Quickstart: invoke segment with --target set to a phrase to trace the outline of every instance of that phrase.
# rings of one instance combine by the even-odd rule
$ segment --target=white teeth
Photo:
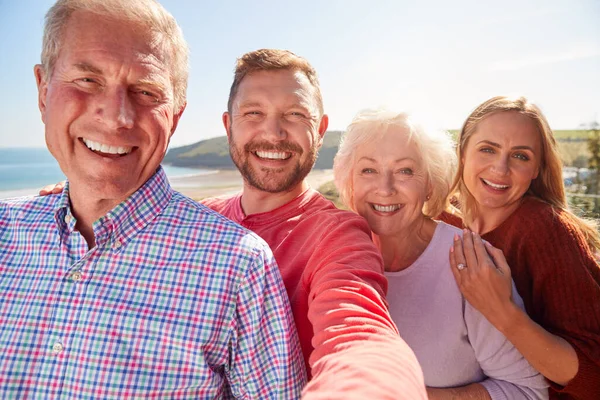
[[[82,138],[84,144],[90,149],[94,151],[98,151],[107,154],[127,154],[132,151],[132,147],[126,147],[108,146],[108,145],[92,141],[88,139]]]
[[[275,152],[257,151],[256,154],[258,157],[268,159],[277,159],[281,160],[289,158],[289,153],[281,152]]]
[[[505,189],[509,187],[509,185],[503,185],[495,184],[485,179],[482,179],[486,184],[496,189]]]
[[[385,206],[374,204],[373,203],[373,207],[376,211],[383,212],[392,212],[397,210],[400,208],[399,205],[389,205]]]

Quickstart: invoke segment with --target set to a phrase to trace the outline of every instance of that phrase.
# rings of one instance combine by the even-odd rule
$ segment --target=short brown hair
[[[228,112],[231,113],[234,99],[238,91],[241,82],[245,76],[254,72],[263,71],[285,70],[298,71],[304,73],[314,88],[320,116],[322,116],[324,112],[320,86],[315,69],[310,64],[307,60],[287,50],[271,49],[260,49],[242,55],[237,61],[234,76],[234,80],[231,87],[228,102]]]

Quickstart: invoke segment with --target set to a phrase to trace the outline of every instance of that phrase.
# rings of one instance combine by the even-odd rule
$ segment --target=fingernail
[[[459,235],[458,234],[454,234],[454,241],[458,241],[459,239]]]
[[[464,234],[469,234],[469,230],[465,228],[463,231]]]

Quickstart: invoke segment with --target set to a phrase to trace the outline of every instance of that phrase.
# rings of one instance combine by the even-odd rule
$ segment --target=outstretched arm
[[[309,292],[309,318],[314,328],[313,347],[310,363],[313,377],[304,391],[304,399],[426,399],[426,394],[421,370],[413,352],[401,338],[388,312],[385,297],[387,286],[380,254],[370,239],[370,232],[366,223],[361,217],[348,213],[342,213],[343,217],[320,227],[320,234],[310,239],[319,243],[307,265],[305,286]]]

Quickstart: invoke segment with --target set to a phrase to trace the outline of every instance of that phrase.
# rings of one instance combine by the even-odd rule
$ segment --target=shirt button
[[[72,220],[72,216],[69,214],[68,213],[65,217],[65,222],[66,224],[70,224]]]
[[[80,271],[76,271],[71,274],[71,278],[73,282],[79,282],[82,278],[82,273]]]
[[[64,347],[62,343],[57,341],[57,342],[54,343],[52,347],[52,353],[53,355],[57,355],[61,353],[64,349]]]
[[[120,249],[122,247],[122,243],[121,243],[120,239],[119,239],[115,240],[115,241],[113,245],[113,248],[116,250]]]

